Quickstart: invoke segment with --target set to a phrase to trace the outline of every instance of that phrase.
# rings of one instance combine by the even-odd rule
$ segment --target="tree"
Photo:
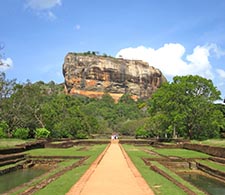
[[[5,121],[0,121],[0,138],[4,138],[7,137],[7,133],[8,125]]]
[[[49,101],[42,104],[40,113],[41,112],[42,113],[43,123],[46,128],[51,132],[51,136],[53,137],[57,137],[58,138],[63,137],[68,138],[66,137],[76,138],[78,133],[81,135],[89,135],[92,130],[94,131],[96,127],[97,128],[98,128],[98,124],[96,124],[96,120],[87,114],[85,114],[81,108],[84,103],[87,100],[77,97],[70,96],[63,94],[59,94],[54,96],[49,100]]]
[[[134,136],[136,133],[137,129],[143,128],[141,129],[146,129],[145,127],[146,121],[147,123],[148,118],[141,118],[139,119],[131,120],[121,121],[118,123],[117,128],[117,133],[118,131],[121,135]]]
[[[137,119],[141,117],[142,116],[142,112],[140,108],[139,110],[138,103],[136,102],[132,99],[130,94],[124,94],[119,100],[119,101],[116,106],[117,114],[120,118],[132,119]]]
[[[100,100],[93,100],[93,101],[86,105],[82,106],[82,110],[85,114],[90,116],[96,118],[96,119],[98,123],[99,124],[97,129],[95,130],[99,132],[101,131],[102,133],[102,129],[100,129],[100,123],[104,123],[102,124],[107,125],[106,128],[108,128],[112,130],[116,120],[117,116],[115,108],[115,104],[114,100],[109,94],[105,93]]]
[[[11,125],[13,121],[11,116],[11,110],[12,104],[11,97],[16,91],[16,80],[14,79],[12,80],[6,79],[6,77],[5,73],[1,72],[0,73],[0,114],[0,121],[5,121],[8,125],[7,133],[9,137],[10,136],[10,132],[9,130]]]
[[[15,93],[16,80],[15,79],[11,80],[6,79],[6,76],[4,72],[0,72],[0,101],[5,98],[9,98],[13,93]]]
[[[11,133],[18,128],[29,128],[29,137],[34,137],[34,131],[36,128],[40,128],[45,126],[44,121],[43,114],[41,109],[45,103],[51,100],[55,94],[59,94],[63,91],[61,85],[57,85],[53,82],[46,84],[44,82],[40,81],[33,84],[28,81],[23,84],[17,84],[15,80],[7,81],[4,74],[2,74],[1,80],[3,84],[2,90],[0,91],[1,95],[2,101],[0,101],[0,112],[1,110],[0,120],[5,120],[9,125],[9,129]]]
[[[215,104],[216,109],[220,110],[223,114],[223,117],[225,121],[225,105],[223,104]],[[220,136],[223,138],[225,138],[225,125],[223,126],[221,126],[220,129]]]
[[[136,129],[135,133],[135,137],[138,138],[147,138],[149,136],[149,132],[143,127],[138,127],[140,128]]]
[[[12,130],[16,128],[27,128],[31,130],[31,135],[36,128],[44,126],[41,118],[39,112],[41,104],[46,100],[47,101],[46,95],[40,86],[40,85],[36,84],[36,85],[29,82],[25,84],[21,85],[17,84],[16,88],[16,92],[10,97],[11,106],[8,108],[10,116],[7,120],[12,119],[9,124],[10,124],[10,129]]]
[[[214,137],[218,136],[219,129],[224,125],[224,121],[222,113],[214,107],[214,101],[220,99],[220,93],[213,85],[212,81],[206,79],[199,76],[194,76],[190,75],[181,77],[179,76],[175,76],[172,83],[166,83],[154,93],[150,101],[150,106],[149,111],[152,117],[160,115],[162,116],[163,120],[158,120],[158,123],[165,124],[161,128],[161,135],[164,134],[171,136],[169,137],[178,136],[187,137],[191,139],[205,139]]]

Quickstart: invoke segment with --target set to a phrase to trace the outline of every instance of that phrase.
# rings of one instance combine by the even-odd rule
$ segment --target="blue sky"
[[[27,79],[32,82],[41,81],[48,82],[52,80],[61,84],[64,80],[62,74],[62,66],[65,55],[69,52],[97,51],[101,54],[105,53],[114,57],[121,55],[125,58],[132,59],[141,59],[160,69],[168,80],[172,80],[173,76],[178,75],[196,74],[212,80],[214,84],[222,93],[222,99],[225,95],[225,0],[125,0],[115,0],[111,1],[95,0],[0,0],[0,19],[1,17],[0,43],[5,46],[1,51],[3,63],[10,65],[8,66],[0,66],[0,70],[6,73],[7,78],[11,79],[16,78],[18,82],[26,82]]]

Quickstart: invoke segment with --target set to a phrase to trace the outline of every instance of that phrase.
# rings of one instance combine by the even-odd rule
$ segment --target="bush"
[[[149,132],[145,129],[143,128],[145,127],[140,127],[136,130],[135,135],[135,137],[138,138],[147,138],[149,136]]]
[[[80,131],[78,131],[76,135],[76,138],[79,139],[87,139],[88,137],[87,133]]]
[[[1,121],[0,124],[0,138],[6,138],[7,136],[6,129],[7,131],[8,125],[5,121]]]
[[[50,131],[49,131],[45,128],[37,128],[35,131],[35,138],[39,139],[42,138],[48,138],[49,134],[50,136]]]
[[[17,129],[13,131],[13,137],[21,139],[27,139],[29,134],[29,129],[25,128],[17,128]]]
[[[3,128],[0,127],[0,138],[5,138],[6,137],[6,133],[5,133]]]

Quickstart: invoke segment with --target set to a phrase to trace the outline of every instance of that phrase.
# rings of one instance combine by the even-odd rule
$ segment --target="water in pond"
[[[42,174],[46,172],[46,169],[34,168],[31,168],[27,169],[21,169],[5,174],[0,176],[0,194],[10,190],[24,183],[28,182],[36,177],[41,175]]]
[[[181,177],[194,185],[200,189],[204,190],[206,192],[211,195],[220,195],[225,194],[225,183],[222,182],[218,180],[196,173],[189,173],[191,174],[186,173],[184,174],[180,174]]]

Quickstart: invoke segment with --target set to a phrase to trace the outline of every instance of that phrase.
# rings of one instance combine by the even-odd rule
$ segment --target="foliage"
[[[138,138],[147,138],[149,135],[148,129],[147,131],[144,127],[140,127],[136,130],[135,135],[135,137]]]
[[[73,97],[62,94],[56,96],[49,102],[45,102],[42,106],[41,111],[42,113],[43,123],[48,130],[49,128],[51,132],[53,137],[66,137],[64,138],[71,137],[76,137],[76,135],[78,131],[82,131],[84,133],[88,134],[91,129],[91,124],[93,129],[98,128],[95,124],[96,121],[87,115],[86,115],[81,111],[80,106],[83,104],[81,100]]]
[[[224,119],[225,117],[225,104],[215,104],[216,108],[220,111],[222,112]],[[225,125],[223,126],[221,126],[220,129],[220,133],[222,138],[225,138]]]
[[[57,85],[53,82],[45,83],[41,81],[32,84],[29,80],[23,84],[17,84],[14,79],[11,81],[6,79],[4,74],[1,79],[6,84],[3,86],[10,86],[11,92],[6,94],[6,93],[1,92],[2,101],[0,102],[1,120],[5,120],[8,125],[9,123],[8,132],[9,135],[13,133],[16,129],[21,128],[29,129],[29,138],[35,137],[35,130],[38,128],[47,128],[50,132],[50,136],[54,138],[86,138],[92,134],[110,134],[113,132],[117,132],[122,134],[135,135],[135,129],[139,127],[142,120],[141,117],[145,117],[147,113],[142,109],[146,104],[142,102],[141,107],[139,102],[134,101],[128,93],[122,96],[118,103],[115,103],[113,99],[109,94],[105,93],[101,99],[94,99],[78,96],[69,96],[62,93],[63,89],[61,85]],[[135,120],[138,125],[134,125],[134,128],[128,131],[124,129],[128,121],[132,121]],[[119,128],[123,126],[123,131]]]
[[[172,83],[166,83],[158,90],[153,95],[149,102],[149,112],[151,116],[150,123],[157,127],[153,130],[160,136],[176,137],[177,136],[189,138],[194,139],[202,140],[219,136],[220,127],[221,128],[225,126],[223,114],[215,106],[213,102],[216,100],[220,99],[220,93],[213,85],[211,80],[208,80],[199,76],[186,76],[180,77],[176,76]]]
[[[0,138],[5,138],[6,137],[6,133],[4,132],[3,128],[0,127]]]
[[[35,138],[39,139],[40,138],[48,138],[50,134],[50,130],[49,132],[46,128],[37,128],[35,131]]]
[[[23,139],[27,139],[29,134],[29,129],[27,128],[18,128],[13,131],[13,136],[14,138]]]
[[[12,95],[15,89],[16,84],[16,80],[15,79],[11,80],[6,79],[6,76],[4,72],[0,72],[0,100],[2,100],[2,99],[10,97],[10,95]]]
[[[7,132],[6,132],[8,128],[8,124],[4,121],[1,121],[0,124],[0,138],[6,138],[7,136]]]
[[[225,116],[224,107],[213,104],[213,101],[219,98],[219,93],[210,81],[197,76],[175,77],[173,82],[165,84],[155,92],[150,100],[142,100],[134,101],[129,93],[124,94],[116,104],[113,99],[109,94],[105,93],[101,99],[95,99],[79,96],[70,96],[63,93],[63,84],[58,85],[53,82],[45,83],[41,81],[34,83],[28,82],[21,84],[16,83],[16,80],[7,80],[5,74],[0,74],[0,121],[4,121],[9,126],[0,132],[2,137],[11,136],[16,129],[23,128],[29,130],[28,138],[34,138],[36,128],[45,128],[50,132],[49,136],[52,138],[86,138],[93,134],[109,134],[116,132],[122,135],[134,136],[146,132],[146,136],[153,137],[162,137],[167,136],[168,138],[176,136],[200,140],[218,137],[221,132],[224,132],[225,126],[224,120]]]
[[[50,84],[45,84],[42,82],[38,82],[33,84],[28,81],[24,84],[18,84],[14,85],[14,90],[12,94],[8,97],[3,99],[0,104],[0,108],[2,111],[2,117],[8,124],[10,133],[17,128],[28,128],[30,131],[28,136],[33,137],[33,131],[37,128],[44,127],[43,120],[40,112],[40,108],[43,103],[49,100],[49,97],[54,93],[59,93],[59,87],[55,86],[53,82],[48,83]]]
[[[88,52],[78,53],[74,53],[74,54],[88,56],[93,55],[94,56],[99,55],[99,52],[97,51],[86,51]]]
[[[118,123],[116,128],[117,128],[122,135],[135,136],[136,132],[137,129],[141,128],[145,128],[145,125],[144,125],[148,119],[148,118],[145,117],[145,118],[136,119],[132,120],[128,119],[125,121],[121,121]]]
[[[79,139],[87,139],[88,137],[87,133],[85,131],[79,130],[76,134],[76,138]]]

